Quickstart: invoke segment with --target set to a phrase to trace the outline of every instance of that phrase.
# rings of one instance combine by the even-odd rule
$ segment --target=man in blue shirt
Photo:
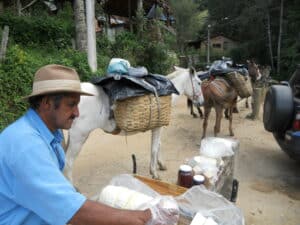
[[[25,97],[29,101],[30,109],[20,118],[5,129],[0,135],[0,225],[43,225],[47,224],[60,225],[70,223],[74,225],[81,224],[87,225],[91,224],[116,225],[132,225],[155,224],[155,210],[125,210],[117,209],[95,202],[86,199],[86,197],[76,191],[62,173],[65,162],[65,155],[61,146],[62,136],[61,129],[69,129],[74,119],[79,116],[78,105],[81,95],[92,95],[81,91],[80,82],[77,72],[71,68],[59,65],[48,65],[39,69],[35,75],[32,93]]]

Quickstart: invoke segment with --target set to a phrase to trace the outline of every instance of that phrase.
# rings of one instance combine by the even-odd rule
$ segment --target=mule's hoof
[[[163,171],[167,170],[167,167],[164,165],[160,165],[159,168],[162,172]]]
[[[255,116],[252,114],[248,114],[247,116],[246,114],[246,119],[255,120]]]
[[[152,178],[156,180],[161,180],[159,176],[160,175],[155,174],[157,175],[152,175]]]
[[[237,108],[233,108],[233,111],[231,112],[235,113],[239,113],[239,110]]]

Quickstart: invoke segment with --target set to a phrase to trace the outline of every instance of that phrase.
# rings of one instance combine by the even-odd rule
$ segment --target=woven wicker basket
[[[134,97],[128,98],[124,100],[120,100],[116,101],[115,105],[114,114],[118,127],[122,130],[128,132],[141,131],[143,132],[157,127],[166,126],[169,124],[171,112],[171,96],[161,96],[156,98],[154,95],[143,95],[145,96]]]
[[[232,72],[227,74],[226,75],[226,76],[231,82],[235,88],[238,94],[241,98],[246,98],[252,95],[253,90],[252,89],[250,78],[249,76],[244,76],[237,72]]]

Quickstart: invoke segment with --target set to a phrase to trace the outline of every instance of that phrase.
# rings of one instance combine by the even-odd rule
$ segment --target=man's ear
[[[42,108],[47,110],[50,109],[50,108],[52,104],[51,98],[48,96],[44,96],[41,101],[40,103],[40,107],[42,107]]]

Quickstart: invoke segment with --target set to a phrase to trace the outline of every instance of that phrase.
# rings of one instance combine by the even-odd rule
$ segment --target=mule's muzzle
[[[117,125],[116,128],[114,130],[110,131],[106,131],[104,130],[105,133],[113,134],[114,135],[118,135],[121,131],[121,130]]]

